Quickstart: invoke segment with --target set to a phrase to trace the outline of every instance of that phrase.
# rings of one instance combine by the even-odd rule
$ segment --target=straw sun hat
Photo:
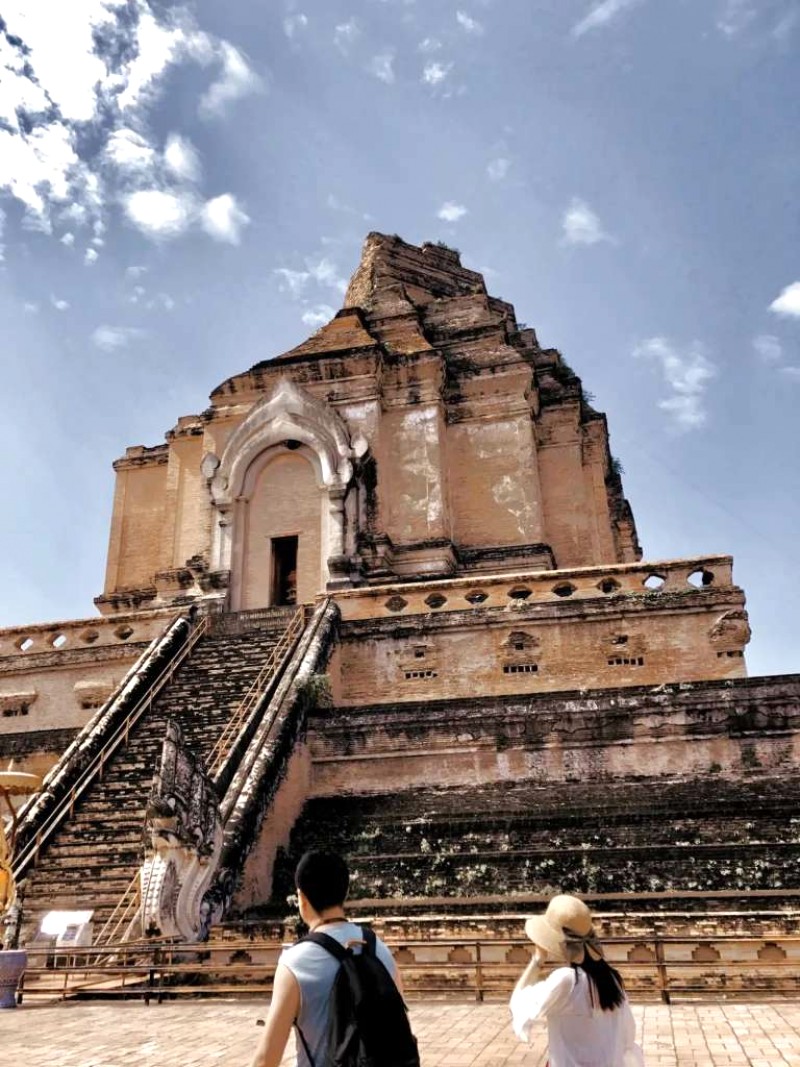
[[[591,912],[585,903],[576,897],[564,894],[552,897],[543,916],[530,917],[525,923],[525,933],[530,940],[550,957],[558,961],[570,964],[581,964],[587,951],[593,960],[603,959],[603,952],[594,930]]]

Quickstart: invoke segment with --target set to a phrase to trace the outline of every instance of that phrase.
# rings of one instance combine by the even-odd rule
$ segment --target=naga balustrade
[[[210,626],[208,616],[201,616],[190,630],[185,642],[172,657],[146,691],[115,727],[103,744],[101,748],[80,773],[68,791],[37,829],[33,839],[23,847],[15,862],[15,877],[19,878],[29,865],[35,862],[43,846],[67,816],[72,814],[76,802],[97,777],[101,779],[106,762],[120,746],[127,744],[131,731],[143,715],[151,708],[154,701],[170,682],[177,670]]]

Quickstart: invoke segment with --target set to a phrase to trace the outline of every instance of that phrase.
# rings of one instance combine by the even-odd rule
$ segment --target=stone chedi
[[[537,892],[556,884],[585,891],[630,889],[620,871],[640,869],[635,835],[622,836],[633,851],[600,885],[584,854],[577,878],[552,858],[532,862],[530,848],[547,855],[549,785],[603,781],[617,822],[658,793],[677,813],[708,785],[707,810],[736,806],[739,784],[758,772],[795,789],[798,679],[746,679],[743,655],[749,632],[743,592],[733,582],[730,556],[644,562],[603,417],[588,402],[579,379],[556,350],[547,349],[450,249],[371,233],[339,313],[306,342],[223,382],[202,415],[182,417],[161,446],[130,448],[115,465],[117,477],[105,589],[97,599],[101,617],[0,631],[0,751],[41,770],[55,763],[38,798],[21,813],[19,871],[29,923],[52,902],[93,907],[100,923],[133,885],[139,928],[194,938],[221,916],[266,903],[283,876],[280,857],[313,841],[315,824],[354,852],[364,845],[361,892],[369,898],[482,891]],[[416,858],[395,864],[385,880],[367,873],[403,850],[393,835],[390,802],[411,827],[437,821],[454,871],[444,886],[431,875],[431,842],[406,835]],[[512,819],[540,809],[542,826],[522,825],[500,844],[479,819]],[[633,888],[674,888],[698,860],[692,856],[671,882],[645,872]],[[458,867],[476,833],[493,859]],[[511,882],[503,872],[521,846],[528,857]],[[742,888],[766,884],[757,864],[743,876]],[[670,867],[673,842],[665,839],[660,865]],[[589,812],[592,798],[578,791],[573,805]]]

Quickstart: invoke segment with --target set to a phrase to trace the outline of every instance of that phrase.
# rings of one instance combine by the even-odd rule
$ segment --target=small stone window
[[[126,641],[133,635],[134,631],[132,627],[127,624],[122,624],[114,630],[115,636],[122,641]]]
[[[508,593],[508,597],[513,600],[523,601],[529,598],[532,594],[532,590],[524,586],[514,586]]]
[[[437,677],[437,672],[431,669],[422,669],[418,670],[406,670],[404,673],[405,680],[433,679]]]
[[[26,652],[31,649],[34,643],[33,639],[29,636],[21,636],[15,643],[15,647],[22,652]]]
[[[598,583],[598,588],[605,594],[609,595],[614,593],[620,589],[621,587],[619,582],[612,578],[605,578]]]
[[[8,718],[12,717],[25,716],[29,715],[29,706],[25,703],[14,706],[4,707],[2,711],[2,716]]]
[[[637,657],[613,657],[608,659],[608,666],[644,666],[645,662],[644,657],[639,656]]]
[[[488,598],[488,594],[480,590],[475,590],[466,594],[465,598],[469,604],[476,605],[485,602]]]
[[[552,590],[553,594],[563,598],[572,596],[576,590],[575,586],[568,582],[555,585]]]
[[[699,589],[713,584],[715,578],[714,573],[704,568],[701,568],[691,573],[687,579],[688,584]]]
[[[432,609],[436,609],[442,607],[447,602],[447,598],[443,595],[439,593],[432,593],[425,599],[424,603]]]
[[[611,637],[611,644],[616,646],[620,646],[628,644],[628,635],[624,634],[619,634]]]
[[[386,600],[384,604],[385,608],[391,612],[398,613],[404,610],[408,603],[404,598],[398,595],[395,595]]]
[[[522,631],[512,631],[509,635],[506,642],[506,646],[513,651],[525,651],[539,648],[540,642],[538,638],[532,634]]]
[[[53,648],[58,649],[62,648],[67,642],[67,638],[65,634],[59,633],[52,638],[51,642],[50,642]]]
[[[98,631],[94,629],[90,629],[82,632],[80,635],[80,639],[87,644],[91,644],[98,640],[100,635]]]
[[[503,674],[534,674],[538,673],[538,664],[534,663],[508,663],[503,666]]]
[[[413,651],[414,657],[418,659],[425,658],[426,650],[424,646],[416,646]]]
[[[643,580],[643,586],[651,592],[657,592],[662,590],[665,583],[665,577],[662,575],[653,573]]]
[[[726,650],[724,651],[717,651],[717,658],[743,658],[744,654],[743,650]]]

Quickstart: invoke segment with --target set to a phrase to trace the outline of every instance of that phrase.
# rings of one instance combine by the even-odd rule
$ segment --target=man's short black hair
[[[343,905],[348,893],[349,883],[349,873],[347,865],[343,858],[336,853],[319,850],[313,850],[305,853],[300,860],[295,871],[295,884],[304,894],[315,911],[319,913],[328,908]]]

